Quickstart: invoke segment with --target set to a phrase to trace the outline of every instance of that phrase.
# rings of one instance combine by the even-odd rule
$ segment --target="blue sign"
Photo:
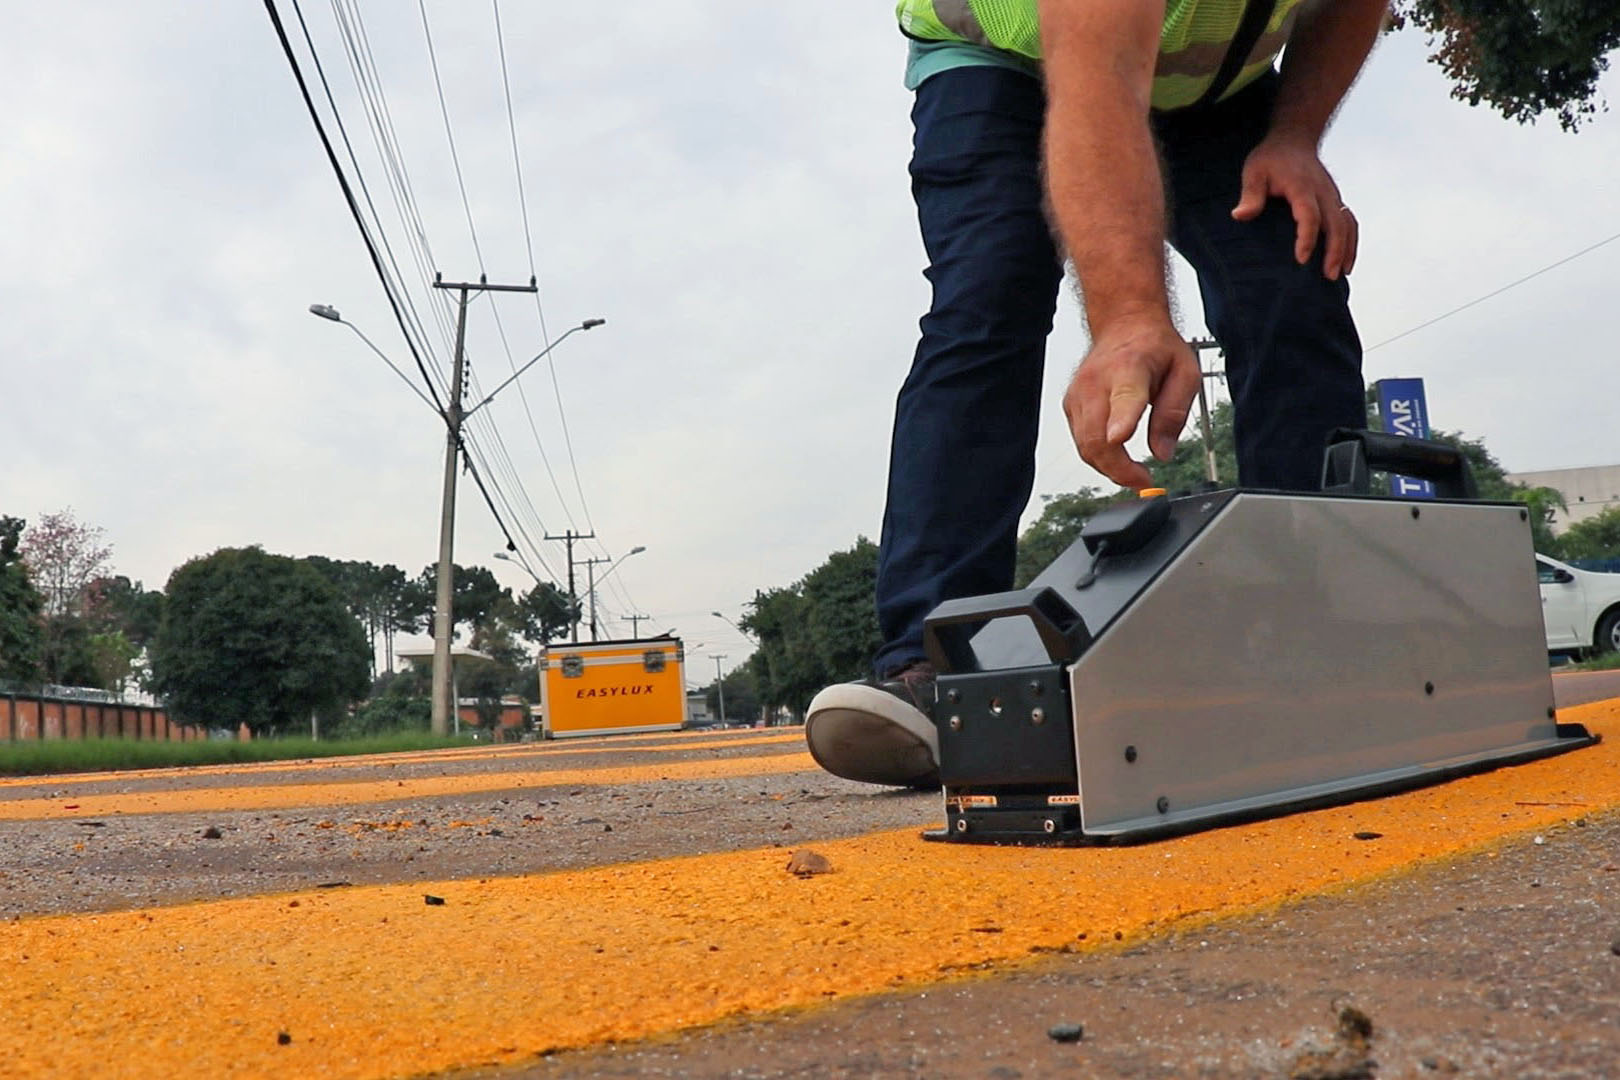
[[[1384,431],[1391,434],[1428,439],[1430,431],[1424,385],[1422,378],[1382,379],[1377,384],[1380,414]],[[1434,499],[1435,495],[1434,485],[1429,481],[1391,474],[1391,493],[1397,497]]]

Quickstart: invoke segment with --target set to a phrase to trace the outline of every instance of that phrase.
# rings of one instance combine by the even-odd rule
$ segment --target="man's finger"
[[[1340,205],[1330,192],[1329,197],[1333,201],[1320,203],[1326,242],[1323,263],[1324,276],[1330,280],[1337,280],[1343,270],[1345,257],[1349,242],[1350,218],[1347,207]]]
[[[1153,402],[1148,431],[1151,451],[1160,461],[1169,461],[1174,455],[1177,442],[1189,416],[1193,399],[1197,397],[1199,381],[1202,377],[1196,360],[1183,357],[1174,364],[1161,386]]]
[[[1133,436],[1149,403],[1148,387],[1133,383],[1127,383],[1113,388],[1108,399],[1107,412],[1106,439],[1111,444],[1122,445]]]
[[[1347,207],[1343,212],[1348,224],[1348,239],[1344,263],[1343,273],[1347,275],[1353,270],[1359,249],[1359,221]]]
[[[1306,264],[1315,248],[1322,224],[1320,211],[1316,199],[1310,195],[1291,195],[1289,199],[1296,224],[1296,261],[1302,265]]]
[[[1264,207],[1268,192],[1268,186],[1263,174],[1257,170],[1244,169],[1240,199],[1231,216],[1236,220],[1245,221],[1251,220],[1258,216]]]

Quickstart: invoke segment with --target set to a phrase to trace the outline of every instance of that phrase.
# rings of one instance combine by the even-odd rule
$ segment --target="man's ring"
[[[1352,213],[1349,207],[1341,204],[1339,208],[1340,211],[1346,213]]]

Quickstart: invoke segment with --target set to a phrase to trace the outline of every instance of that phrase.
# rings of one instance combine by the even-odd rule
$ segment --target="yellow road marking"
[[[116,782],[121,780],[219,775],[252,775],[304,770],[373,767],[403,764],[411,765],[499,758],[606,753],[662,753],[795,742],[802,741],[802,732],[797,729],[790,733],[754,736],[693,738],[685,733],[664,733],[662,737],[683,736],[682,742],[665,745],[629,745],[629,740],[642,738],[618,736],[566,744],[551,743],[457,748],[315,758],[298,758],[273,761],[6,777],[0,779],[0,788],[47,786]]]
[[[1040,951],[1093,949],[1345,887],[1620,803],[1620,701],[1564,711],[1610,736],[1596,748],[1385,799],[1124,848],[1050,850],[926,844],[909,830],[816,844],[834,872],[802,880],[786,874],[787,850],[754,850],[524,877],[272,896],[94,916],[28,918],[0,927],[0,1059],[21,1076],[97,1076],[113,1061],[125,1076],[234,1075],[393,1077],[475,1065],[520,1063],[545,1050],[638,1038],[745,1013],[758,1013],[941,979],[966,968],[1017,963]],[[1383,833],[1377,841],[1355,841],[1357,830]],[[423,892],[444,898],[444,906],[425,906]]]
[[[817,769],[808,752],[791,753],[603,768],[515,771],[364,781],[187,789],[104,794],[90,794],[0,801],[0,820],[50,820],[137,814],[256,810],[381,803],[436,796],[559,786],[576,787],[773,775]]]

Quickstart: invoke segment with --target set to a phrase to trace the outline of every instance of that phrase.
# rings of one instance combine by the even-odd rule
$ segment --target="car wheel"
[[[1593,651],[1596,656],[1620,651],[1620,607],[1606,613],[1600,621],[1595,635]]]

